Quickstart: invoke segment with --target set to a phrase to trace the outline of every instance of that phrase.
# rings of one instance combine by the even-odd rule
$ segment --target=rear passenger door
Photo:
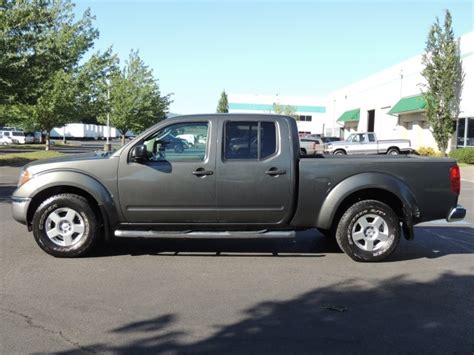
[[[225,121],[220,123],[220,138],[221,146],[216,164],[216,188],[218,215],[219,223],[272,224],[282,223],[288,220],[291,212],[292,202],[292,182],[294,178],[293,166],[294,158],[291,154],[289,139],[290,133],[288,124],[284,119],[270,120],[259,120]],[[285,137],[285,141],[281,141],[280,137]]]

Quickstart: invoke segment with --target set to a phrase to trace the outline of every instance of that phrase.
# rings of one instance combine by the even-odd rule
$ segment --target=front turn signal
[[[26,183],[27,182],[34,177],[33,176],[27,169],[25,170],[23,170],[21,174],[19,179],[18,186],[19,187]]]

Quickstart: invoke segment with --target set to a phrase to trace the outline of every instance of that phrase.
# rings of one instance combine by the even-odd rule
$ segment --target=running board
[[[252,231],[205,231],[158,231],[150,230],[146,231],[134,230],[115,230],[114,235],[116,237],[139,238],[157,238],[170,239],[174,238],[179,239],[246,239],[273,238],[281,238],[288,239],[295,238],[295,231],[270,231],[266,230]]]

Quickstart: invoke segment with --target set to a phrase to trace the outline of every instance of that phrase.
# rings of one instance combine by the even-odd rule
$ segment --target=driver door
[[[129,223],[180,224],[207,223],[217,223],[215,169],[215,149],[210,149],[210,143],[214,134],[210,121],[193,121],[172,124],[161,128],[137,144],[143,144],[147,147],[148,159],[141,163],[131,161],[126,151],[120,156],[118,179],[119,197],[123,214]]]

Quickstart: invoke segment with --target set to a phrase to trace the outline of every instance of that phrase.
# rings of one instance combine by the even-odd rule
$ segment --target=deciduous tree
[[[111,125],[117,128],[121,134],[122,144],[125,144],[125,136],[126,132],[131,131],[138,133],[165,118],[170,102],[170,95],[161,96],[157,80],[153,76],[152,70],[147,67],[136,51],[131,51],[129,57],[123,70],[111,76],[110,85],[110,98],[109,105]],[[105,122],[106,118],[103,114],[100,121]]]

